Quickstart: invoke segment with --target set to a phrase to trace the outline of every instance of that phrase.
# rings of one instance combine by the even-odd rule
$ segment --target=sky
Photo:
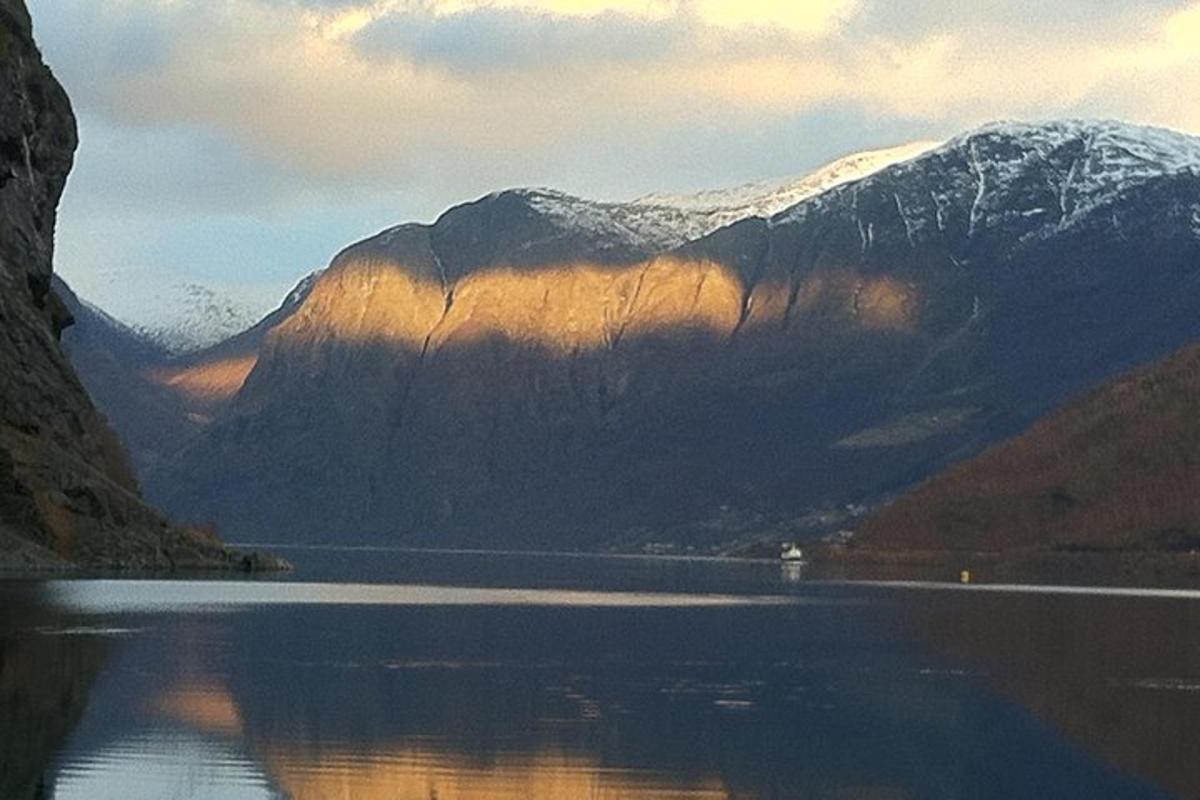
[[[82,142],[59,216],[57,268],[81,295],[129,322],[149,321],[190,283],[211,287],[263,312],[277,303],[298,278],[326,264],[341,247],[401,221],[431,221],[448,207],[509,186],[549,186],[596,199],[630,199],[649,192],[713,188],[803,173],[848,152],[953,135],[994,119],[1115,118],[1200,133],[1200,1],[1129,0],[649,0],[28,0],[43,54],[73,98]]]

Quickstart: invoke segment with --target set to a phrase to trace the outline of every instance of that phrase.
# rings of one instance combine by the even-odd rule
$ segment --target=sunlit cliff
[[[782,527],[816,509],[875,501],[1017,429],[1072,394],[1128,365],[1163,354],[1199,335],[1187,275],[1200,247],[1192,234],[1190,202],[1200,203],[1200,180],[1178,168],[1186,137],[1107,123],[985,127],[907,161],[828,189],[768,218],[750,217],[680,246],[663,247],[683,211],[642,216],[638,205],[592,204],[545,190],[500,192],[450,210],[431,225],[403,224],[346,248],[295,302],[249,339],[162,376],[207,409],[200,433],[145,476],[153,495],[187,518],[215,519],[243,535],[311,539],[394,539],[481,544],[581,546],[601,538],[633,541],[667,529],[680,539],[717,538],[729,512],[765,515]],[[1130,137],[1161,150],[1160,161],[1129,161]]]

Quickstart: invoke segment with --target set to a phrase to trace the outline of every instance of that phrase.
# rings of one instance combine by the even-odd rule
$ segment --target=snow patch
[[[720,228],[749,217],[769,218],[810,198],[815,197],[835,187],[861,179],[892,165],[913,159],[937,147],[939,143],[931,141],[918,141],[894,147],[857,153],[838,159],[804,176],[765,182],[747,184],[729,189],[712,190],[689,194],[651,194],[634,201],[632,205],[643,207],[667,207],[690,212],[695,215],[694,228],[686,233],[689,239],[695,239]]]
[[[947,225],[956,209],[965,223],[968,240],[983,232],[1017,220],[1025,229],[1018,239],[1048,238],[1090,219],[1093,213],[1112,204],[1122,193],[1153,180],[1180,174],[1200,177],[1200,138],[1164,129],[1109,121],[1068,120],[1043,123],[993,123],[959,136],[909,162],[889,165],[845,189],[855,194],[884,174],[933,201],[925,216],[941,233],[952,229]],[[772,218],[772,225],[793,224],[833,202],[853,205],[853,198],[833,187]],[[910,236],[917,206],[903,204],[897,196],[897,209]],[[1200,231],[1200,218],[1193,217],[1193,229]]]
[[[964,149],[972,153],[974,166],[991,184],[1012,186],[1036,173],[1054,174],[1047,166],[1051,158],[1065,148],[1075,148],[1079,152],[1057,184],[1058,206],[1057,230],[1069,228],[1131,187],[1162,176],[1183,173],[1200,175],[1200,138],[1164,129],[1110,121],[1067,120],[1040,124],[994,123],[953,139],[934,154]],[[978,149],[989,144],[988,157],[982,161],[977,158]]]
[[[265,310],[198,283],[187,282],[151,294],[143,299],[145,310],[130,327],[173,354],[180,354],[204,348],[224,340],[254,325],[264,314]]]
[[[652,193],[627,203],[590,201],[548,188],[537,188],[514,190],[534,209],[566,229],[583,232],[596,239],[654,251],[671,249],[739,221],[753,217],[767,218],[832,188],[867,176],[887,166],[916,157],[936,147],[936,142],[922,141],[886,149],[855,154],[837,160],[801,177],[747,184],[729,189],[708,190],[690,194]]]

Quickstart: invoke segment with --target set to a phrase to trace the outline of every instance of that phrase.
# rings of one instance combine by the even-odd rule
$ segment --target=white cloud
[[[1200,132],[1200,0],[1180,6],[1175,0],[1063,0],[1034,6],[1017,0],[978,0],[967,13],[950,0],[453,0],[29,0],[40,43],[84,119],[84,144],[59,228],[60,256],[74,280],[120,265],[213,277],[252,266],[284,285],[356,236],[407,218],[428,219],[448,205],[503,186],[548,183],[589,195],[629,197],[654,189],[698,188],[786,174],[851,149],[947,135],[994,118],[1109,115]],[[98,292],[113,281],[97,277],[88,287]]]
[[[191,128],[225,139],[249,157],[319,184],[354,183],[464,196],[491,181],[537,181],[552,164],[607,140],[629,150],[687,138],[719,125],[732,136],[753,137],[756,131],[830,106],[863,108],[869,116],[920,120],[947,133],[991,118],[1106,114],[1200,131],[1200,4],[1159,10],[1132,6],[1068,0],[1070,24],[1049,24],[1065,12],[1060,6],[1014,14],[1014,3],[990,2],[977,14],[955,14],[948,0],[926,0],[946,9],[913,31],[904,9],[864,0],[262,0],[35,0],[34,9],[50,55],[82,110],[115,128]]]
[[[765,27],[777,27],[805,35],[826,34],[851,17],[861,6],[857,0],[698,0],[698,10],[702,19],[709,25],[728,28]]]

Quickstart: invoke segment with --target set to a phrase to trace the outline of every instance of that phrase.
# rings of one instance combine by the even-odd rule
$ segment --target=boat
[[[788,543],[783,545],[780,557],[783,562],[790,563],[805,563],[804,553],[800,548],[793,543]]]

